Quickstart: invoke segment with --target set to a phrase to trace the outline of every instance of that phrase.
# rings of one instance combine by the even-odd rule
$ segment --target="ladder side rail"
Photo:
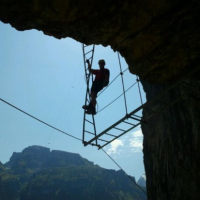
[[[95,121],[94,116],[95,115],[92,115],[94,128],[94,132],[95,138],[97,136],[96,129]],[[98,145],[97,138],[95,141],[96,145]]]
[[[84,63],[84,67],[86,79],[87,82],[87,73],[85,59],[84,44],[82,44],[83,59]],[[83,129],[82,140],[84,144],[85,138],[85,122],[86,114],[84,111],[83,122]],[[87,92],[88,86],[87,86],[85,98],[85,105],[87,102]]]
[[[93,63],[94,52],[95,48],[95,45],[93,45],[92,53],[91,60],[91,67]],[[92,76],[92,83],[93,81],[93,74]]]
[[[85,49],[84,44],[82,44],[82,48],[83,56],[84,66],[86,81],[87,88],[86,89],[85,101],[85,105],[88,103],[86,102],[90,100],[89,89],[88,85],[89,87],[90,73],[88,75],[87,72],[86,60],[85,53]],[[84,110],[83,126],[83,132],[82,141],[85,141],[85,124],[86,114]],[[94,121],[93,122],[94,124]]]
[[[95,45],[93,45],[92,50],[88,51],[90,52],[85,53],[85,48],[89,46],[90,45],[85,46],[87,45],[82,44],[82,48],[83,54],[84,65],[86,80],[87,87],[86,91],[85,100],[85,105],[87,104],[87,100],[89,103],[91,99],[90,98],[89,87],[90,77],[92,76],[92,82],[93,80],[93,76],[91,74],[92,73],[87,73],[86,59],[86,55],[90,53],[92,54],[90,58],[91,62],[91,66],[92,66],[93,60],[94,55]],[[89,123],[93,124],[94,130],[94,134],[96,137],[96,129],[94,116],[92,114],[92,122],[88,121],[86,118],[86,112],[84,111],[83,128],[83,135],[82,139],[84,144],[85,142],[85,132],[90,133],[87,131],[85,131],[85,121],[89,122]],[[96,141],[96,146],[97,144],[97,139]]]
[[[94,116],[93,114],[92,116],[94,128],[94,134],[96,138],[97,133],[96,132],[96,128]],[[95,45],[93,45],[92,53],[91,60],[91,67],[93,63],[94,53],[95,49]],[[97,146],[98,144],[97,139],[95,142]],[[92,83],[93,81],[93,75],[91,75],[92,77]]]

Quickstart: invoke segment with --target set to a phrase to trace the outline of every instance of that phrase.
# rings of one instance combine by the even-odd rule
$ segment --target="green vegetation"
[[[61,152],[54,152],[52,157],[51,152],[41,159],[42,155],[33,155],[37,152],[29,150],[21,153],[21,156],[17,155],[17,158],[11,158],[9,162],[5,164],[6,168],[1,163],[0,168],[0,199],[7,200],[62,200],[66,199],[73,200],[145,200],[146,198],[143,192],[136,187],[124,174],[122,171],[108,170],[99,167],[76,154]],[[30,154],[28,157],[26,152]]]

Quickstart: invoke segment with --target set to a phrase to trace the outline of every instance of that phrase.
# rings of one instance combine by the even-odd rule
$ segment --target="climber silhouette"
[[[84,104],[83,109],[85,109],[87,114],[90,114],[95,115],[96,113],[96,103],[97,93],[100,91],[109,84],[109,80],[110,72],[108,69],[104,68],[106,63],[104,63],[106,62],[102,59],[98,61],[99,67],[101,69],[91,69],[91,65],[89,61],[90,60],[86,60],[87,64],[88,64],[88,68],[89,72],[95,75],[95,78],[92,84],[91,91],[91,103],[90,101],[89,105],[85,105]]]

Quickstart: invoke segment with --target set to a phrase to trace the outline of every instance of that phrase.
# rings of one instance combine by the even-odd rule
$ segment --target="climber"
[[[102,59],[98,62],[100,70],[97,70],[91,69],[91,65],[89,61],[90,60],[86,60],[87,64],[88,64],[88,68],[89,72],[95,75],[95,78],[92,84],[91,91],[91,103],[90,101],[89,105],[85,105],[81,108],[85,109],[87,114],[90,114],[95,115],[96,113],[96,111],[95,106],[96,108],[96,103],[97,93],[100,91],[109,84],[109,80],[110,72],[108,69],[104,68],[105,64],[106,64],[104,60]]]

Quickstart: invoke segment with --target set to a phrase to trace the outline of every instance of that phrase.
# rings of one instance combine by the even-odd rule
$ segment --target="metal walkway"
[[[144,104],[141,101],[142,105],[131,112],[126,114],[124,117],[106,129],[97,135],[96,133],[96,129],[93,116],[93,123],[90,121],[86,120],[85,116],[85,112],[84,115],[84,119],[83,140],[84,146],[90,145],[95,146],[96,146],[100,149],[104,147],[113,141],[132,130],[138,126],[142,123],[148,123],[148,120],[154,116],[161,113],[168,108],[176,103],[184,97],[189,94],[197,88],[196,88],[186,81],[189,77],[199,70],[200,70],[200,68],[197,68],[192,70],[185,76],[178,81],[171,85],[166,89],[155,97],[155,98]],[[186,92],[183,93],[185,94],[174,94],[173,99],[170,103],[167,99],[166,95],[168,94],[174,89],[182,85],[183,85],[186,87]],[[138,112],[145,108],[149,110],[149,114],[150,113],[146,118],[139,116]],[[85,130],[85,122],[91,123],[92,124],[94,128],[94,132],[88,131]],[[89,139],[85,140],[85,136],[86,132],[94,136],[93,137]],[[137,79],[137,80],[139,84],[139,79]],[[139,90],[140,92],[140,87]]]

